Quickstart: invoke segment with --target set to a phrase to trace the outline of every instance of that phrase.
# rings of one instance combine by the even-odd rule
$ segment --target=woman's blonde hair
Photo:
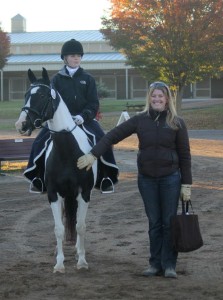
[[[163,82],[153,82],[149,87],[146,98],[146,102],[145,109],[144,108],[143,112],[148,112],[149,115],[149,110],[151,106],[151,96],[154,90],[157,89],[162,91],[166,97],[167,99],[167,105],[166,109],[167,111],[167,115],[166,122],[168,126],[175,130],[177,130],[178,129],[180,125],[179,121],[177,117],[177,113],[175,107],[173,98],[171,94],[170,88]]]

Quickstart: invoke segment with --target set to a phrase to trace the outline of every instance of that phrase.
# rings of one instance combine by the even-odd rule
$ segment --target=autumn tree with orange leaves
[[[178,113],[181,108],[182,97],[185,86],[208,77],[219,76],[223,63],[223,0],[110,0],[111,6],[108,15],[102,18],[102,27],[101,31],[105,37],[115,49],[119,50],[125,54],[129,64],[138,70],[144,78],[151,82],[155,80],[163,80],[172,86],[176,91],[176,101]]]
[[[6,33],[2,31],[1,26],[0,27],[0,69],[2,69],[5,65],[7,61],[7,57],[9,56],[10,52],[10,38]]]

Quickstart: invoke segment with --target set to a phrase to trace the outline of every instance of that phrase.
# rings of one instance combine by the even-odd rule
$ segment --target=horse
[[[69,236],[71,240],[75,240],[76,255],[77,261],[77,269],[83,268],[88,269],[88,264],[85,257],[85,249],[86,217],[92,190],[96,182],[97,170],[97,161],[88,172],[86,169],[80,170],[77,167],[77,159],[82,155],[87,153],[91,150],[92,146],[85,132],[80,127],[75,124],[67,107],[59,93],[51,86],[49,77],[45,67],[42,70],[42,77],[38,80],[30,68],[28,71],[28,77],[31,84],[25,96],[25,104],[21,111],[19,118],[15,125],[17,130],[22,134],[28,133],[30,136],[33,130],[46,126],[51,134],[51,141],[46,151],[45,160],[45,182],[48,199],[51,207],[54,220],[54,229],[56,240],[56,263],[53,272],[65,273],[63,246],[65,236]]]

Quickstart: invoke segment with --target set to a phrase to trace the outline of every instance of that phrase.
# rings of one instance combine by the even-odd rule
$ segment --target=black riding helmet
[[[80,54],[82,58],[84,54],[82,44],[78,41],[74,39],[71,39],[63,44],[61,51],[61,59],[63,60],[65,55]]]

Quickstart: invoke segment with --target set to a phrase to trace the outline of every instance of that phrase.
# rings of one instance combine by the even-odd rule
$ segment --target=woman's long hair
[[[149,110],[151,107],[151,96],[154,90],[157,89],[162,91],[166,97],[167,99],[167,108],[166,106],[167,113],[166,122],[169,127],[175,130],[178,130],[180,125],[180,124],[175,107],[172,95],[171,96],[171,92],[168,86],[163,82],[153,82],[149,87],[146,98],[146,102],[145,109],[144,108],[143,112],[148,112],[149,115]]]

